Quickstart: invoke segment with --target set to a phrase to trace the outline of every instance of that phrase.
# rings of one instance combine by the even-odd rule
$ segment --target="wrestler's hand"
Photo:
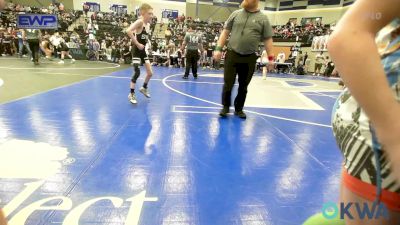
[[[139,50],[142,50],[146,47],[144,45],[139,43],[139,45],[137,45],[137,46]]]

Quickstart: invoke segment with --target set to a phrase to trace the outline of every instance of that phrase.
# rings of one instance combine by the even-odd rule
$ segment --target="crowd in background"
[[[118,14],[114,12],[109,13],[101,12],[95,12],[90,15],[85,13],[86,16],[84,21],[75,31],[86,41],[88,49],[87,56],[89,60],[105,60],[117,63],[131,63],[131,57],[128,57],[127,51],[131,51],[131,43],[124,31],[131,23],[137,19],[137,16],[133,14]]]
[[[223,29],[223,23],[208,21],[192,20],[192,18],[185,18],[184,15],[176,19],[170,19],[164,35],[165,39],[161,41],[154,41],[153,51],[158,51],[167,56],[165,63],[160,65],[169,65],[174,67],[174,63],[169,59],[171,55],[177,57],[175,50],[179,53],[178,47],[182,44],[184,36],[187,30],[188,24],[196,24],[197,32],[201,33],[203,37],[204,52],[201,52],[200,62],[199,63],[203,68],[218,69],[222,66],[220,63],[214,61],[212,56],[221,32]],[[269,68],[270,72],[291,72],[304,74],[308,74],[312,71],[316,71],[315,75],[328,76],[335,72],[333,64],[327,55],[322,58],[317,53],[314,60],[316,65],[311,65],[311,57],[304,55],[299,51],[291,50],[291,54],[282,58],[282,54],[274,57],[274,61],[280,63],[292,63],[292,68],[281,66],[287,69],[281,69],[280,65]],[[315,36],[329,35],[332,30],[334,24],[330,25],[325,25],[320,22],[322,21],[310,22],[298,26],[295,22],[289,20],[287,24],[280,26],[273,26],[274,34],[274,39],[283,39],[287,41],[295,41],[298,36],[298,40],[310,45]],[[259,56],[261,56],[263,46],[260,46]],[[226,52],[226,46],[223,51],[223,59]],[[155,61],[156,66],[161,64]],[[162,30],[162,25],[159,29]],[[178,60],[183,62],[185,60]],[[178,64],[177,67],[182,66]]]
[[[155,30],[156,35],[153,35],[152,46],[152,50],[155,54],[153,65],[160,65],[174,67],[180,67],[184,66],[185,52],[182,52],[180,48],[182,45],[186,33],[190,24],[196,24],[196,31],[202,35],[202,39],[203,47],[205,51],[200,53],[200,60],[199,64],[203,67],[207,67],[213,69],[219,69],[219,65],[214,62],[212,58],[212,55],[223,27],[223,23],[208,21],[208,22],[197,20],[193,20],[192,18],[182,15],[175,19],[170,18],[167,24],[160,23],[159,30]],[[164,29],[166,29],[164,33],[160,35]]]
[[[29,49],[24,48],[21,31],[16,28],[16,14],[21,13],[54,13],[58,15],[59,27],[58,31],[42,31],[42,40],[52,45],[50,39],[54,36],[61,37],[70,48],[79,48],[83,46],[87,49],[86,56],[88,60],[100,60],[118,63],[130,64],[132,59],[131,55],[132,43],[124,31],[131,23],[137,19],[137,15],[133,14],[109,12],[89,12],[87,6],[83,5],[83,11],[65,10],[61,3],[56,5],[51,4],[47,7],[39,8],[24,6],[10,2],[0,16],[0,56],[11,55],[29,55]],[[157,28],[158,18],[154,17],[150,25],[151,38],[150,45],[146,46],[153,64],[157,66],[184,67],[185,52],[181,48],[186,33],[190,24],[195,24],[198,32],[202,34],[204,51],[200,53],[200,66],[204,68],[219,69],[221,64],[214,61],[212,56],[219,37],[223,29],[223,22],[202,21],[181,15],[177,18],[170,18],[167,23],[160,22]],[[331,26],[320,23],[309,23],[302,25],[298,25],[290,20],[287,24],[279,26],[273,26],[274,38],[278,38],[290,40],[297,37],[308,42],[315,36],[325,35],[331,33]],[[293,66],[298,66],[300,61],[296,57],[290,56],[282,62],[293,62]],[[306,74],[311,67],[304,59],[302,65]],[[67,29],[84,14],[82,21],[72,29]],[[330,61],[324,59],[323,68],[327,68]],[[57,57],[57,52],[52,49],[53,55]],[[226,46],[223,50],[223,59],[226,51]],[[279,61],[277,56],[274,60]]]
[[[16,20],[17,14],[33,13],[38,14],[56,14],[58,18],[58,31],[65,33],[67,29],[82,13],[81,11],[69,10],[65,10],[63,5],[61,3],[57,5],[50,4],[48,7],[41,7],[41,8],[19,5],[21,4],[14,4],[11,0],[6,6],[4,10],[0,14],[0,56],[12,55],[21,54],[22,50],[24,41],[22,36],[23,30],[17,28],[16,24],[17,18]],[[43,36],[45,33],[43,30]]]
[[[332,31],[334,24],[322,24],[322,22],[316,22],[318,23],[312,22],[306,23],[302,25],[298,25],[297,22],[293,22],[289,21],[284,25],[273,26],[274,35],[274,39],[292,40],[294,41],[298,36],[298,39],[306,43],[311,43],[314,37],[317,36],[329,35]]]

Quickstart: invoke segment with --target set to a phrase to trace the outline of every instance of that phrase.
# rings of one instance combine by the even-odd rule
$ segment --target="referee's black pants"
[[[198,50],[187,50],[186,57],[186,67],[185,74],[186,78],[188,75],[189,77],[190,69],[192,69],[193,76],[197,77],[197,71],[198,65],[197,63],[199,59],[199,55]]]
[[[238,84],[239,82],[238,92],[234,102],[235,111],[242,111],[243,109],[247,94],[247,88],[251,80],[255,70],[256,63],[257,57],[255,53],[248,55],[242,55],[237,53],[232,50],[228,50],[225,58],[224,65],[224,82],[222,96],[222,105],[225,107],[231,107],[231,94],[236,78],[237,73],[238,75]]]
[[[37,39],[33,39],[35,40],[28,40],[28,43],[32,53],[33,62],[39,62],[40,52],[39,40]]]

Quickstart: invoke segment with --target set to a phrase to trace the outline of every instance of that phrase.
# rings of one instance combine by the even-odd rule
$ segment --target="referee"
[[[24,34],[24,39],[26,38],[32,53],[32,57],[33,59],[34,65],[39,65],[40,51],[40,45],[41,35],[41,31],[37,29],[26,29],[26,31]]]
[[[259,0],[244,0],[241,5],[243,9],[238,10],[233,12],[225,23],[224,28],[220,36],[214,55],[215,61],[220,61],[221,57],[221,52],[229,36],[228,50],[225,58],[224,67],[224,82],[222,94],[222,102],[223,108],[220,112],[220,117],[226,117],[229,112],[229,108],[231,104],[231,94],[236,78],[237,73],[239,85],[238,92],[234,102],[235,110],[235,115],[245,120],[246,116],[243,109],[247,93],[247,88],[251,80],[254,73],[257,58],[256,51],[258,51],[259,43],[264,42],[265,49],[267,53],[269,61],[271,61],[273,40],[272,42],[273,31],[267,16],[259,10]]]
[[[186,68],[185,73],[183,77],[183,79],[188,79],[190,68],[192,69],[193,76],[196,80],[198,76],[197,74],[197,70],[199,57],[199,49],[202,53],[203,51],[202,40],[202,36],[199,34],[195,32],[196,28],[197,27],[193,24],[192,23],[189,27],[188,32],[185,37],[184,41],[181,47],[182,53],[187,45],[186,58]]]

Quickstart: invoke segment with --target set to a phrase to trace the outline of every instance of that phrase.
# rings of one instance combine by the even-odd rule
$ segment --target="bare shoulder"
[[[141,30],[144,25],[144,24],[143,20],[139,19],[137,20],[129,26],[127,30],[132,31],[137,30]]]
[[[143,27],[144,25],[144,21],[141,19],[139,19],[135,21],[136,24],[136,21],[139,27]]]

